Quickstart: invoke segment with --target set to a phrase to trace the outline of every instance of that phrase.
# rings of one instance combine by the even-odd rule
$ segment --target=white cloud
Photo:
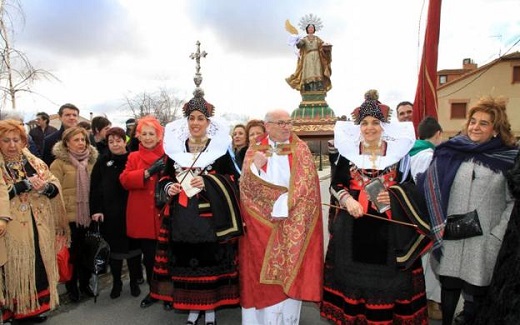
[[[73,102],[85,112],[99,113],[106,110],[109,118],[122,119],[121,102],[125,95],[166,87],[176,89],[188,99],[194,87],[195,63],[188,57],[194,50],[197,39],[208,55],[201,63],[206,99],[216,106],[217,113],[234,112],[260,118],[271,108],[296,109],[301,101],[299,93],[289,87],[283,80],[293,72],[296,62],[292,49],[286,45],[288,34],[284,29],[284,21],[289,18],[296,27],[301,16],[313,12],[322,19],[324,27],[317,35],[333,44],[332,80],[333,88],[326,99],[337,115],[346,114],[361,103],[364,92],[371,88],[379,89],[381,101],[393,107],[401,100],[413,101],[426,18],[427,0],[421,14],[422,2],[414,0],[390,1],[371,0],[352,2],[338,0],[310,1],[275,1],[150,0],[88,1],[79,6],[67,0],[53,1],[52,5],[35,0],[25,0],[26,26],[18,35],[17,47],[27,51],[34,65],[52,71],[62,82],[39,82],[35,89],[49,99],[25,95],[20,101],[24,111],[47,111],[53,114],[62,103]],[[518,38],[520,3],[516,0],[443,1],[438,69],[460,68],[464,58],[470,57],[481,66],[507,51]]]

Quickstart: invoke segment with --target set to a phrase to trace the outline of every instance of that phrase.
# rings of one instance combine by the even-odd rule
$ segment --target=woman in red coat
[[[139,239],[143,256],[143,263],[146,269],[147,281],[149,285],[151,280],[155,253],[156,243],[158,236],[160,227],[159,210],[155,207],[154,196],[155,183],[158,181],[159,173],[164,167],[164,162],[162,158],[164,154],[162,142],[164,131],[158,120],[155,117],[147,116],[139,120],[136,131],[136,135],[140,142],[138,151],[130,153],[125,169],[120,176],[120,180],[123,187],[129,191],[126,216],[127,220],[127,235],[131,238]],[[145,308],[157,301],[148,294],[141,302],[141,308]]]

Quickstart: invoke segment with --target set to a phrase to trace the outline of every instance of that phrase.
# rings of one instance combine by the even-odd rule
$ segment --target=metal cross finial
[[[207,54],[207,52],[203,51],[201,53],[200,48],[200,44],[202,44],[198,41],[196,42],[197,50],[197,51],[189,55],[191,59],[195,59],[196,63],[196,73],[194,79],[194,81],[197,87],[199,87],[202,81],[202,77],[200,71],[201,67],[200,64],[200,60],[201,58],[205,58]]]

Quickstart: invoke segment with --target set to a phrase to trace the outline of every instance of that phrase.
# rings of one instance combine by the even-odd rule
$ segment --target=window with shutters
[[[452,103],[451,104],[451,114],[450,118],[453,119],[466,119],[467,103],[463,102],[454,102]]]

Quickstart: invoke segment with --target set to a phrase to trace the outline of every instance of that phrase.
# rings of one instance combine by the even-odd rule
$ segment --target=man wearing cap
[[[290,131],[292,122],[288,113],[283,110],[272,110],[265,115],[266,136],[248,149],[243,166],[240,184],[240,197],[244,222],[247,228],[244,235],[240,240],[239,258],[242,312],[242,324],[299,324],[302,301],[321,302],[323,275],[323,235],[322,214],[319,181],[311,152],[306,144]]]
[[[134,118],[130,118],[125,122],[126,126],[126,143],[128,143],[129,142],[131,138],[131,134],[135,127],[135,122],[136,122]]]

